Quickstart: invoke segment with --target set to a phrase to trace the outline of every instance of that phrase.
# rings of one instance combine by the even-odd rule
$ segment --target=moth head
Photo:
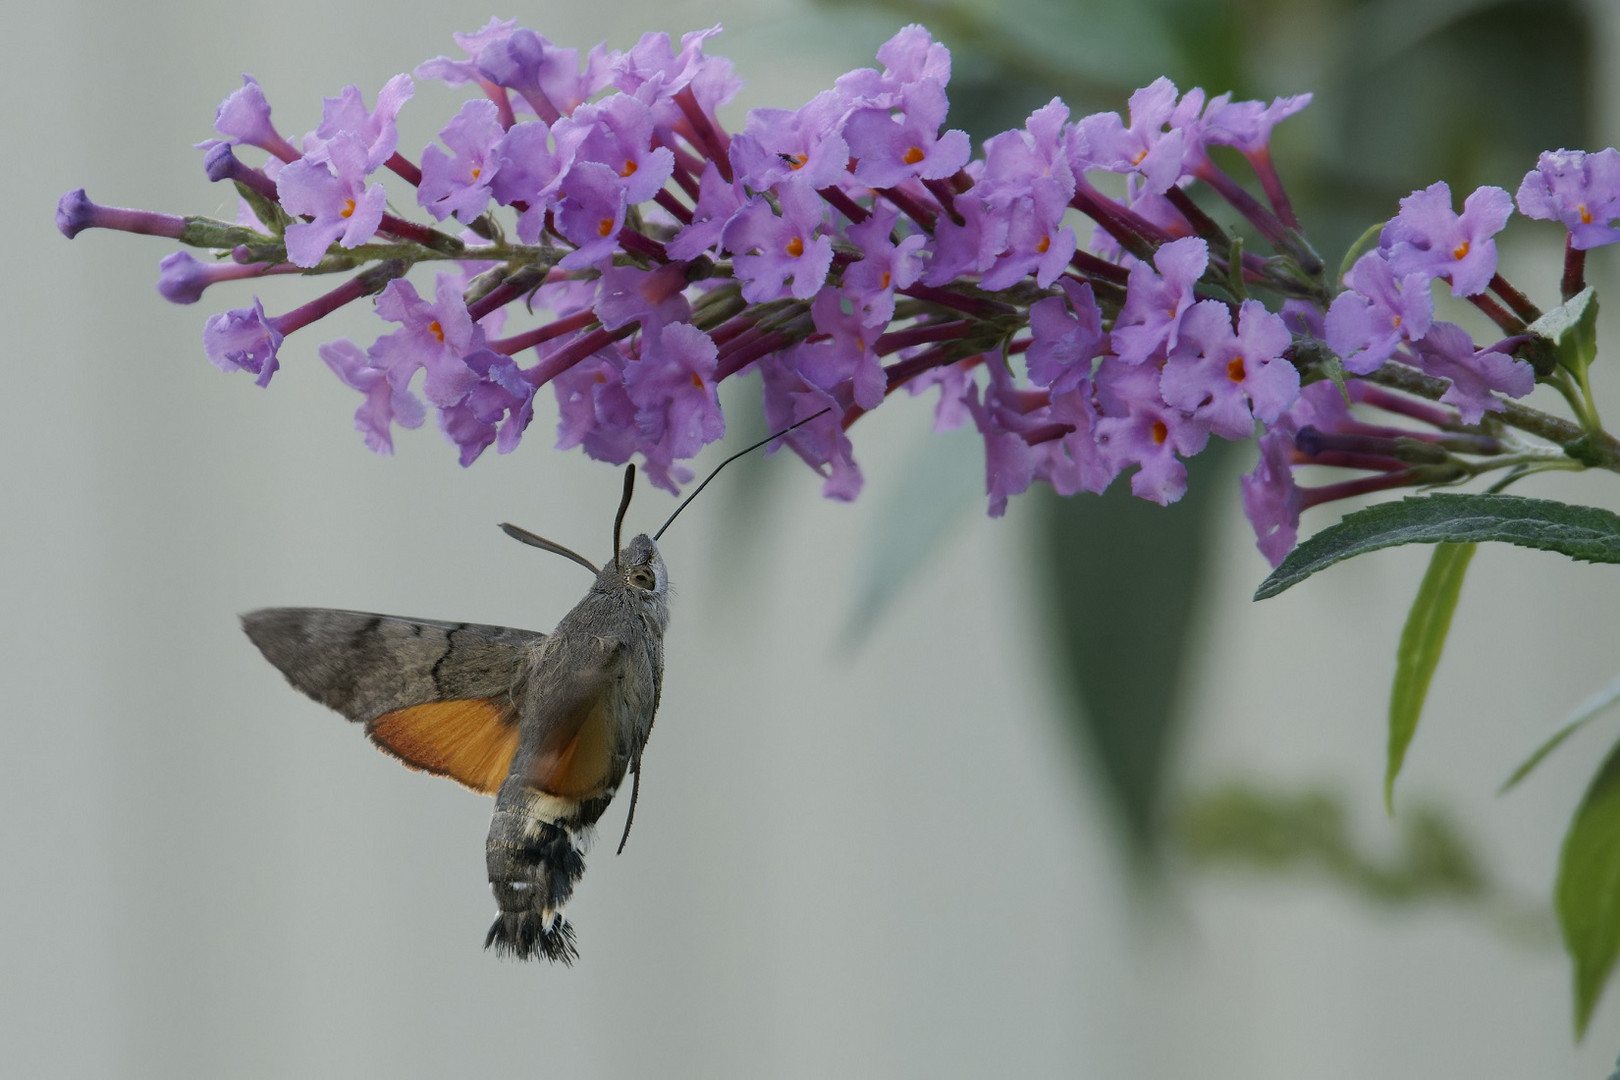
[[[633,538],[618,554],[616,576],[619,582],[634,593],[645,593],[663,597],[667,592],[667,577],[665,565],[656,544],[644,533]],[[605,572],[613,571],[613,564],[603,568]]]

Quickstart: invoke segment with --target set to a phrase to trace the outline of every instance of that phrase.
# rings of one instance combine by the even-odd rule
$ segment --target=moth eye
[[[656,580],[651,571],[644,567],[634,569],[629,576],[630,583],[637,587],[649,591],[655,588]]]

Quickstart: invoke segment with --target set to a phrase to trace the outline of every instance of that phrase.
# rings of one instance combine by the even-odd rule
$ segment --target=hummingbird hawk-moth
[[[550,634],[499,626],[418,619],[325,608],[269,608],[241,617],[247,636],[296,689],[364,726],[370,741],[411,768],[446,777],[497,799],[486,844],[487,873],[499,910],[484,942],[498,954],[571,963],[579,953],[563,909],[583,871],[585,844],[628,772],[633,780],[620,852],[634,817],[642,757],[659,703],[663,672],[663,638],[668,622],[668,579],[656,542],[684,509],[728,463],[829,412],[825,409],[726,458],[697,486],[650,538],[642,533],[620,548],[621,529],[634,486],[635,466],[628,466],[613,533],[615,555],[599,569],[574,551],[509,524],[501,527],[516,539],[574,560],[597,575],[592,587]]]
[[[510,525],[502,527],[519,540],[568,556],[597,574],[591,588],[550,634],[501,626],[438,621],[320,608],[270,608],[243,615],[245,633],[296,689],[363,726],[372,743],[410,767],[449,778],[496,800],[486,847],[488,876],[500,911],[484,941],[499,954],[571,963],[577,957],[573,930],[562,911],[583,871],[586,841],[629,771],[638,784],[641,759],[660,699],[668,590],[665,566],[654,539],[639,534],[620,550],[619,532],[633,486],[634,466],[630,466],[615,528],[615,557],[599,569],[574,552]],[[634,786],[625,837],[636,802]]]

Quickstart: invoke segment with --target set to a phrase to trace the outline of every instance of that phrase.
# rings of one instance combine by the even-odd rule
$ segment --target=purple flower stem
[[[1498,273],[1493,276],[1487,287],[1512,309],[1515,314],[1527,324],[1533,322],[1542,316],[1542,312],[1527,297],[1508,282]]]
[[[204,159],[205,173],[212,182],[227,180],[242,184],[270,202],[279,204],[279,194],[275,184],[263,171],[248,166],[235,156],[231,143],[218,143],[207,152]]]
[[[1501,412],[1492,412],[1494,419],[1562,446],[1580,441],[1584,464],[1620,472],[1620,441],[1608,434],[1588,433],[1577,424],[1523,405],[1516,401],[1503,399]],[[1360,379],[1437,401],[1449,389],[1449,381],[1427,375],[1399,364],[1388,363]]]
[[[1560,287],[1562,299],[1568,300],[1579,294],[1585,287],[1584,271],[1586,262],[1586,251],[1573,247],[1573,236],[1567,238],[1564,266]]]
[[[937,213],[907,192],[899,188],[877,189],[877,193],[914,221],[923,232],[932,235],[937,219]]]
[[[639,327],[635,322],[614,331],[597,328],[540,362],[527,376],[537,389],[599,350],[636,332]]]
[[[1415,470],[1402,470],[1381,475],[1369,476],[1327,485],[1300,488],[1301,510],[1308,509],[1335,500],[1412,485],[1418,482]]]
[[[419,223],[384,214],[379,225],[379,231],[401,239],[416,243],[428,249],[448,254],[458,254],[464,250],[465,246],[459,239],[434,230]]]
[[[925,180],[921,181],[925,188],[938,201],[943,212],[954,221],[961,221],[960,217],[954,206],[954,193],[949,181],[931,180]],[[959,172],[959,176],[966,175]]]
[[[662,265],[670,261],[664,245],[627,226],[621,229],[616,239],[623,249],[628,252],[634,252],[644,255]]]
[[[678,200],[673,193],[665,189],[661,189],[654,195],[654,201],[682,225],[690,225],[694,216],[692,210]]]
[[[886,356],[902,349],[929,343],[961,340],[971,334],[978,324],[965,320],[958,322],[912,326],[878,336],[872,346],[873,352],[880,356]]]
[[[1168,233],[1106,197],[1084,180],[1078,182],[1075,194],[1070,201],[1070,205],[1090,217],[1129,252],[1140,259],[1151,261],[1154,248],[1172,239]]]
[[[948,346],[941,346],[918,355],[885,367],[886,383],[885,395],[893,393],[912,379],[935,368],[962,360]],[[982,354],[972,359],[971,367],[982,363],[984,358]]]
[[[792,343],[792,338],[779,331],[762,332],[758,337],[743,336],[738,338],[731,348],[720,350],[717,357],[716,380],[723,380],[739,372],[761,357],[784,348]]]
[[[1243,215],[1269,243],[1276,247],[1284,247],[1286,240],[1287,228],[1280,219],[1216,166],[1206,156],[1194,171],[1194,175],[1218,194]]]
[[[414,187],[420,187],[422,176],[420,168],[396,151],[383,165]]]
[[[1505,333],[1509,335],[1522,334],[1526,328],[1525,322],[1495,300],[1482,292],[1467,298],[1473,305],[1489,317]]]
[[[1019,434],[1027,445],[1034,446],[1063,438],[1075,431],[1074,425],[1057,422],[1053,422]]]
[[[1372,460],[1389,460],[1398,463],[1439,463],[1448,460],[1449,456],[1443,448],[1428,443],[1423,439],[1395,438],[1340,431],[1324,431],[1308,425],[1295,435],[1296,448],[1314,462],[1319,462],[1325,454],[1338,452]]]
[[[1262,148],[1245,154],[1277,216],[1290,230],[1299,230],[1299,223],[1267,147]]]
[[[1231,246],[1231,239],[1222,227],[1206,214],[1183,188],[1173,185],[1165,193],[1166,198],[1188,222],[1197,235],[1205,239],[1213,251],[1227,251]]]
[[[1441,430],[1454,426],[1459,422],[1455,412],[1413,398],[1404,394],[1396,394],[1377,386],[1362,383],[1358,399],[1367,405],[1392,413],[1408,417]]]
[[[561,112],[543,91],[536,87],[528,87],[519,90],[519,94],[530,106],[539,118],[545,121],[549,125],[555,124],[562,116]]]
[[[516,124],[516,117],[508,94],[505,88],[481,77],[477,80],[485,95],[497,106],[497,118],[503,129],[508,130]]]
[[[1302,447],[1297,452],[1298,463],[1382,473],[1407,470],[1409,465],[1399,459],[1385,455],[1334,449],[1323,449],[1318,453]]]
[[[826,202],[853,224],[860,224],[870,216],[869,212],[862,208],[843,192],[835,187],[825,187],[817,192]]]
[[[469,315],[475,322],[501,307],[530,293],[544,283],[547,277],[547,270],[537,267],[528,267],[513,274],[498,284],[482,297],[467,306]]]
[[[689,86],[677,92],[674,99],[691,126],[695,146],[700,152],[714,162],[722,177],[728,184],[734,180],[729,154],[729,139],[717,129],[712,119],[704,110]]]
[[[381,292],[392,279],[403,277],[410,265],[402,260],[388,260],[356,275],[334,289],[269,321],[274,328],[283,335],[289,335],[294,331],[312,323],[353,301]]]
[[[187,220],[176,216],[141,210],[109,207],[93,203],[82,188],[64,195],[57,205],[56,222],[58,228],[69,240],[87,228],[105,228],[141,234],[160,236],[172,239],[180,239],[187,229]]]
[[[687,196],[688,200],[694,203],[698,200],[700,193],[700,176],[703,169],[703,161],[679,145],[669,146],[674,155],[672,178]]]
[[[1089,252],[1078,249],[1070,261],[1070,266],[1084,278],[1096,284],[1123,288],[1128,279],[1128,271],[1122,266],[1107,261]],[[1123,291],[1119,298],[1123,303]]]
[[[554,321],[543,326],[506,338],[488,342],[488,347],[493,351],[510,356],[532,347],[577,331],[583,330],[597,322],[596,314],[589,309]]]
[[[944,288],[917,283],[903,289],[897,289],[897,293],[927,303],[957,311],[976,318],[984,319],[1015,314],[1016,308],[982,297],[969,297]]]

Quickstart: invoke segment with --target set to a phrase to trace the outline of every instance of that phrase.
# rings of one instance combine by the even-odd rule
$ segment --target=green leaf
[[[1389,739],[1385,786],[1386,809],[1393,813],[1393,787],[1418,722],[1432,677],[1438,664],[1468,566],[1477,545],[1444,543],[1437,547],[1410,611],[1399,642],[1389,708]]]
[[[1591,783],[1573,819],[1563,843],[1555,891],[1555,908],[1567,951],[1573,959],[1577,1038],[1583,1036],[1598,998],[1620,954],[1620,744],[1616,745]]]
[[[1590,286],[1563,304],[1546,313],[1528,327],[1532,332],[1553,342],[1558,364],[1578,375],[1586,370],[1597,354],[1596,323],[1599,307],[1594,289]]]
[[[896,494],[882,504],[867,550],[853,612],[848,622],[844,646],[852,651],[860,646],[877,620],[899,594],[906,583],[928,564],[943,542],[954,534],[953,526],[974,509],[982,513],[984,501],[984,442],[970,425],[953,432],[936,433],[919,442],[900,471],[905,480]]]
[[[1226,447],[1220,456],[1203,453],[1189,463],[1189,490],[1181,501],[1165,508],[1131,496],[1126,484],[1117,484],[1101,496],[1042,497],[1041,548],[1032,562],[1034,587],[1044,604],[1056,683],[1072,703],[1065,720],[1086,763],[1097,771],[1116,810],[1132,856],[1150,856],[1158,851],[1167,820],[1164,803],[1167,767],[1175,746],[1178,698],[1191,649],[1190,631],[1208,568],[1213,521],[1221,510],[1220,494],[1230,458]],[[1134,863],[1136,869],[1151,870],[1147,859]]]
[[[1498,790],[1498,795],[1506,794],[1522,780],[1549,754],[1574,732],[1599,715],[1620,699],[1620,676],[1616,676],[1608,685],[1579,703],[1555,733],[1548,739],[1523,763],[1515,771]]]
[[[1581,561],[1620,563],[1620,515],[1597,508],[1503,494],[1439,494],[1379,504],[1350,514],[1299,545],[1255,592],[1255,600],[1270,598],[1335,563],[1374,550],[1412,543],[1499,541],[1563,554]]]

